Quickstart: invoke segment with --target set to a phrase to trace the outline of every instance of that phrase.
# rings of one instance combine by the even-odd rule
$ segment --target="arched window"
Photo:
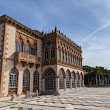
[[[70,88],[70,75],[68,71],[66,73],[66,88]]]
[[[29,53],[29,46],[28,45],[24,45],[24,53],[28,53],[27,54]]]
[[[13,68],[10,73],[10,74],[9,87],[12,88],[16,88],[17,86],[17,72],[16,68]]]
[[[59,73],[59,89],[64,89],[64,75],[63,70],[60,70]]]
[[[46,47],[44,54],[44,58],[47,59],[48,59],[48,49]]]
[[[46,73],[45,74],[45,89],[48,90],[55,90],[55,73],[53,69],[47,69]]]
[[[76,87],[74,85],[74,73],[71,74],[72,84],[72,88]]]
[[[66,61],[67,63],[67,52],[65,53]]]
[[[37,71],[35,71],[33,77],[33,85],[35,86],[39,86],[39,75]]]
[[[77,87],[79,87],[79,75],[80,74],[76,73],[76,79]]]
[[[51,58],[55,58],[55,50],[52,46],[51,53]]]
[[[59,59],[61,59],[61,50],[59,50]]]
[[[24,70],[23,79],[23,86],[25,87],[29,86],[29,70],[25,69],[27,70]]]

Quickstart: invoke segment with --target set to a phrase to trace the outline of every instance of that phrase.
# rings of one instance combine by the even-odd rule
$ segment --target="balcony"
[[[16,65],[21,62],[24,64],[30,64],[33,65],[31,64],[35,65],[40,64],[40,58],[34,55],[23,53],[25,52],[15,52],[14,57],[15,61],[15,65]]]

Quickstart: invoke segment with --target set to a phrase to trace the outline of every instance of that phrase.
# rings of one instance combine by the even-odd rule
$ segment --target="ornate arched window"
[[[55,50],[52,46],[51,53],[51,58],[55,58]]]
[[[39,86],[39,75],[38,71],[35,71],[33,77],[33,85],[35,86]]]
[[[55,71],[54,70],[49,68],[49,69],[46,70],[45,73],[46,71],[45,76],[45,89],[48,90],[55,90]]]
[[[13,68],[10,73],[10,74],[9,87],[12,88],[16,88],[17,86],[17,79],[18,75],[17,70],[16,68]]]
[[[23,80],[23,86],[25,87],[29,86],[29,74],[30,74],[28,69],[26,69],[25,71],[24,69]]]
[[[68,71],[66,73],[66,88],[70,88],[70,75]]]
[[[48,49],[46,47],[44,54],[44,58],[47,59],[48,59]]]
[[[60,70],[59,73],[59,89],[64,89],[64,74],[63,70]]]

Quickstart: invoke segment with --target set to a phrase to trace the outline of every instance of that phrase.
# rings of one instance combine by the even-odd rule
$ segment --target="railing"
[[[20,61],[30,63],[39,64],[40,60],[40,58],[36,56],[29,54],[27,54],[23,52],[15,52],[15,60],[18,62],[22,62]]]

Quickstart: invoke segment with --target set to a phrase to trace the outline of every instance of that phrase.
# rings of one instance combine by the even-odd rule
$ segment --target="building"
[[[67,91],[73,91],[75,88],[84,87],[84,76],[82,66],[82,54],[81,47],[80,47],[68,38],[58,31],[56,27],[53,31],[49,33],[45,33],[30,29],[12,18],[6,15],[4,15],[0,17],[0,97],[12,95],[10,94],[25,94],[28,89],[31,92],[35,92],[37,89],[39,92],[46,93],[59,93]]]

